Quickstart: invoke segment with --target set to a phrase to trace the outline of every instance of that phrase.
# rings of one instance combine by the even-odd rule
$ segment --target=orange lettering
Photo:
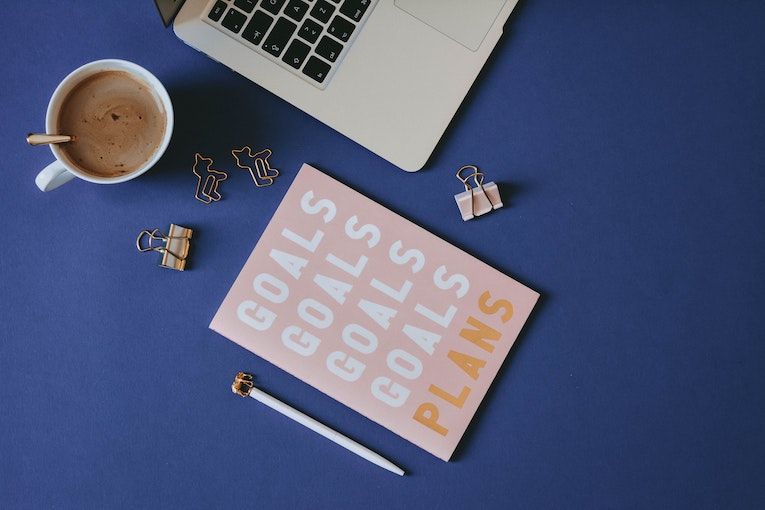
[[[501,334],[496,330],[471,316],[468,319],[467,323],[477,329],[462,329],[460,333],[461,337],[473,343],[480,348],[490,353],[494,351],[494,345],[488,343],[485,339],[496,341],[501,338]]]
[[[490,292],[486,291],[479,296],[479,307],[481,311],[488,315],[496,314],[501,309],[505,310],[501,318],[503,323],[509,321],[513,314],[513,306],[511,302],[504,299],[500,299],[491,304],[487,303],[491,296]]]
[[[437,406],[432,403],[427,402],[420,405],[415,412],[413,418],[417,421],[441,435],[446,436],[449,430],[436,422],[438,422],[439,412]]]
[[[471,390],[468,386],[464,386],[460,393],[457,397],[454,396],[437,386],[431,384],[428,391],[435,395],[453,405],[458,408],[462,408]]]
[[[477,380],[479,376],[479,370],[486,365],[486,361],[453,350],[448,352],[448,358],[453,362],[474,380]]]

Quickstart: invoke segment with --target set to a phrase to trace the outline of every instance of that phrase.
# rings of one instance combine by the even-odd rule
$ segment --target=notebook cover
[[[210,328],[442,459],[448,461],[537,301],[539,294],[308,165],[304,164],[210,324]]]

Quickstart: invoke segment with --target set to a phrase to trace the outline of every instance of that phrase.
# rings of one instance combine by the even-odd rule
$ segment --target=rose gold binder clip
[[[484,175],[476,165],[466,165],[457,170],[456,177],[465,185],[465,191],[455,195],[455,199],[463,219],[465,221],[469,220],[487,213],[503,206],[497,185],[493,182],[484,184]],[[465,176],[462,175],[465,170],[472,170],[472,173]],[[471,178],[473,181],[473,187],[468,183]]]
[[[245,146],[240,149],[235,149],[231,151],[237,166],[242,169],[248,170],[256,186],[261,187],[265,187],[270,186],[279,174],[278,170],[271,167],[268,159],[272,154],[271,149],[265,149],[253,154],[252,150],[249,146]],[[250,161],[243,160],[251,160],[254,167],[249,166]]]
[[[141,252],[155,251],[161,254],[160,267],[170,268],[175,270],[184,271],[190,248],[190,242],[193,232],[190,228],[183,227],[175,224],[170,224],[169,230],[167,235],[161,233],[159,229],[141,231],[136,240],[136,247]],[[155,242],[160,243],[155,246]],[[146,241],[142,242],[145,237]]]

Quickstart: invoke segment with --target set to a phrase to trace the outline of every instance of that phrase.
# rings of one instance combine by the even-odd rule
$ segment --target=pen
[[[243,397],[250,397],[310,429],[326,438],[374,464],[403,477],[404,471],[380,455],[299,411],[258,389],[253,386],[253,375],[239,371],[232,385],[232,391]]]

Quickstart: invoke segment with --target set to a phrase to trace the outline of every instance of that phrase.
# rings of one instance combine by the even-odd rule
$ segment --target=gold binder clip
[[[460,211],[463,220],[466,221],[482,215],[499,208],[503,206],[497,185],[493,181],[484,185],[484,175],[476,165],[466,165],[457,170],[456,177],[465,185],[465,191],[455,195],[455,199]],[[474,171],[463,177],[462,172],[469,169]],[[473,187],[467,182],[472,178],[473,180]]]
[[[253,377],[250,373],[239,372],[236,376],[234,381],[231,386],[232,392],[240,396],[245,397],[249,396],[250,392],[253,387]]]
[[[136,247],[141,252],[153,251],[161,253],[162,257],[159,265],[162,267],[183,271],[185,268],[190,246],[190,242],[193,232],[190,228],[183,227],[175,224],[170,224],[169,230],[167,235],[162,234],[158,229],[141,231],[136,240]],[[142,246],[142,239],[145,235],[149,240]],[[159,245],[154,245],[154,241],[160,241]]]

